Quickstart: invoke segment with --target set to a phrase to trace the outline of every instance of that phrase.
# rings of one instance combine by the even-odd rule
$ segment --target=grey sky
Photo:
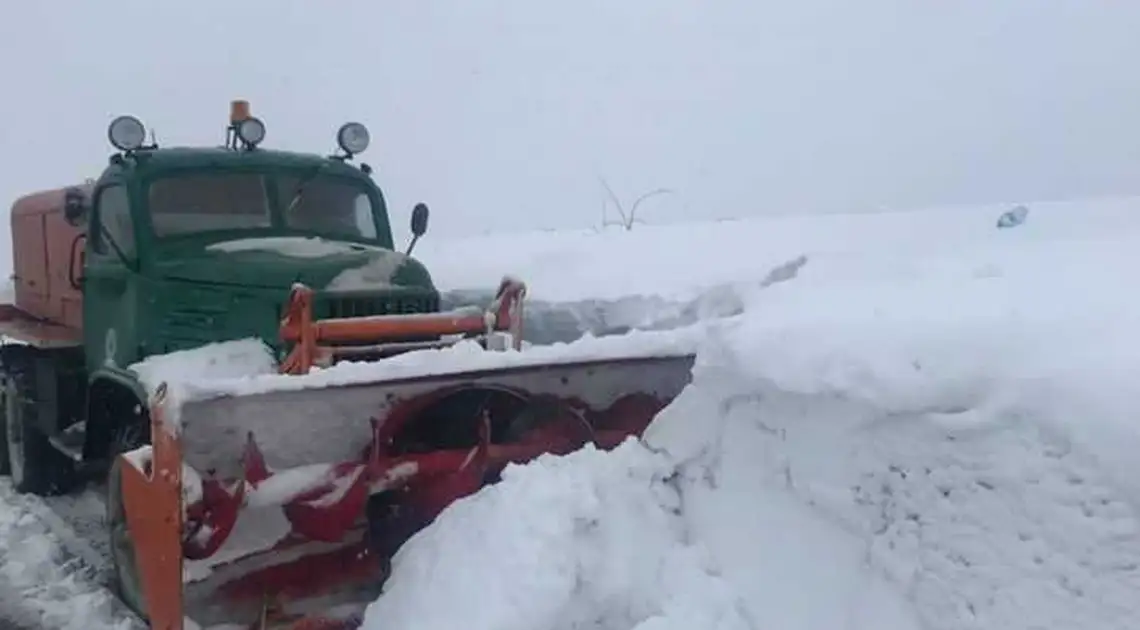
[[[220,143],[230,98],[247,97],[268,126],[268,144],[330,152],[337,125],[356,118],[371,127],[374,145],[365,155],[388,194],[401,243],[411,203],[424,199],[434,208],[432,231],[440,234],[537,227],[584,226],[599,222],[602,175],[627,200],[653,187],[673,187],[680,194],[646,203],[647,221],[783,212],[856,209],[983,201],[1009,201],[1140,192],[1140,88],[1134,69],[1140,50],[1140,3],[1102,0],[804,0],[773,2],[754,0],[578,0],[558,3],[523,0],[465,2],[344,0],[322,4],[311,0],[166,2],[56,0],[38,3],[11,3],[0,12],[0,69],[6,85],[0,104],[0,143],[6,154],[0,189],[5,207],[20,193],[98,174],[108,151],[104,127],[116,113],[133,113],[155,128],[161,144]]]

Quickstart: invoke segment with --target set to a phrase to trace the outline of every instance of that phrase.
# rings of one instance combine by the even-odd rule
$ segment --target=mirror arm
[[[405,256],[410,256],[411,253],[419,238],[419,235],[414,235],[410,242],[405,252]]]

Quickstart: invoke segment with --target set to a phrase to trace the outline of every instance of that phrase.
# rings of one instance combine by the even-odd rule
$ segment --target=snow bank
[[[366,612],[364,628],[394,629],[465,627],[474,629],[667,628],[803,628],[844,627],[856,630],[916,630],[920,628],[902,597],[863,563],[863,548],[856,536],[838,537],[832,526],[792,498],[766,497],[748,475],[735,474],[710,496],[701,494],[698,483],[708,483],[720,462],[717,421],[726,392],[718,378],[689,389],[657,422],[683,418],[689,445],[712,460],[656,452],[632,439],[610,454],[589,449],[562,458],[546,456],[529,465],[509,468],[502,483],[451,506],[437,521],[399,551],[385,593]]]
[[[1069,368],[1025,381],[1012,370],[990,372],[996,357],[975,351],[990,342],[999,352],[1016,347],[997,332],[982,341],[976,326],[905,333],[892,345],[866,325],[828,333],[818,328],[773,333],[746,319],[726,326],[700,351],[694,384],[658,417],[646,438],[651,450],[632,442],[610,456],[590,451],[512,468],[504,482],[454,506],[400,552],[386,593],[367,611],[366,628],[508,628],[775,627],[792,630],[841,627],[870,630],[990,628],[1132,628],[1140,608],[1140,528],[1134,484],[1140,467],[1114,456],[1140,446],[1134,434],[1127,443],[1083,440],[1073,422],[1104,428],[1087,434],[1124,438],[1115,420],[1128,417],[1126,406],[1100,414],[1122,383],[1119,378],[1072,380]],[[1026,335],[1017,356],[1037,357],[1039,350]],[[1101,409],[1082,405],[1088,399],[1101,400]]]
[[[417,247],[415,256],[428,266],[437,285],[449,289],[488,289],[486,280],[510,273],[528,282],[528,299],[551,302],[570,302],[587,299],[614,300],[646,295],[684,301],[713,285],[732,285],[761,276],[766,270],[803,254],[812,260],[805,274],[834,287],[863,281],[892,279],[909,283],[946,278],[960,274],[985,276],[1021,252],[1094,243],[1104,238],[1135,237],[1140,231],[1140,197],[1031,204],[1033,218],[1015,230],[998,230],[993,223],[1011,205],[1002,204],[860,214],[803,215],[661,225],[639,225],[631,231],[506,233],[458,239],[427,237]]]
[[[924,628],[1134,628],[1140,589],[1140,528],[1134,484],[1140,467],[1119,468],[1124,463],[1098,441],[1080,439],[1080,433],[1123,437],[1113,417],[1054,403],[1102,398],[1063,371],[1025,381],[1015,373],[990,372],[996,357],[982,352],[948,361],[960,351],[982,345],[974,328],[901,331],[888,352],[844,351],[838,337],[819,330],[775,338],[745,323],[726,337],[733,344],[704,348],[693,386],[656,420],[646,439],[678,460],[687,521],[710,548],[726,578],[735,584],[759,627],[806,628],[841,626],[865,581],[853,578],[861,573],[883,576]],[[844,332],[853,339],[871,335],[869,346],[886,339],[857,324]],[[814,516],[815,525],[789,527],[788,515],[798,512]],[[790,359],[781,366],[751,360],[774,355]],[[1102,430],[1070,431],[1076,423]],[[1133,452],[1140,443],[1134,434],[1127,443]],[[1105,392],[1121,384],[1109,378]],[[866,627],[894,628],[884,622]]]
[[[654,421],[643,445],[628,444],[612,455],[587,452],[512,468],[506,482],[453,505],[399,553],[391,583],[366,615],[366,628],[629,628],[672,624],[805,630],[839,627],[872,630],[950,629],[1133,628],[1140,613],[1140,465],[1134,461],[1140,442],[1131,380],[1139,370],[1140,301],[1111,271],[1135,267],[1140,222],[1115,207],[1081,216],[1034,209],[1033,222],[994,237],[991,214],[976,231],[969,214],[899,219],[915,231],[880,223],[896,242],[887,242],[879,232],[848,229],[842,247],[806,246],[811,262],[794,282],[742,297],[741,315],[702,324],[693,384]],[[676,616],[664,607],[680,591],[694,617]],[[594,537],[580,529],[583,511],[601,533]],[[697,586],[674,590],[674,578]],[[654,461],[651,475],[637,465]]]
[[[440,630],[461,626],[472,629],[531,630],[538,628],[661,629],[665,628],[743,630],[750,628],[729,585],[717,574],[704,547],[694,541],[679,513],[682,499],[672,484],[672,467],[667,459],[630,440],[608,455],[589,448],[564,458],[544,457],[524,468],[511,467],[501,483],[484,491],[474,500],[460,501],[433,527],[407,544],[394,560],[395,572],[383,596],[366,611],[365,628]]]

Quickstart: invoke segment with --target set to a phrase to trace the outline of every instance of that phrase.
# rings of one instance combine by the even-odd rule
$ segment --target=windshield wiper
[[[322,163],[300,181],[295,189],[294,194],[290,202],[285,211],[286,221],[302,198],[305,191],[309,183],[310,183],[326,170],[326,165]]]

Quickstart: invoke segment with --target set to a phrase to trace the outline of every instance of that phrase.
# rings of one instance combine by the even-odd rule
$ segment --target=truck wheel
[[[121,458],[114,456],[107,480],[107,512],[106,521],[109,533],[111,556],[114,570],[116,591],[124,603],[145,621],[149,621],[146,612],[146,605],[135,555],[135,548],[128,527],[122,493],[121,469],[123,465]]]
[[[3,381],[3,393],[2,422],[4,426],[4,451],[13,485],[18,492],[46,496],[66,493],[73,486],[75,478],[75,464],[52,445],[47,437],[34,424],[31,412],[34,408],[27,398],[28,389],[19,374],[6,374]]]

